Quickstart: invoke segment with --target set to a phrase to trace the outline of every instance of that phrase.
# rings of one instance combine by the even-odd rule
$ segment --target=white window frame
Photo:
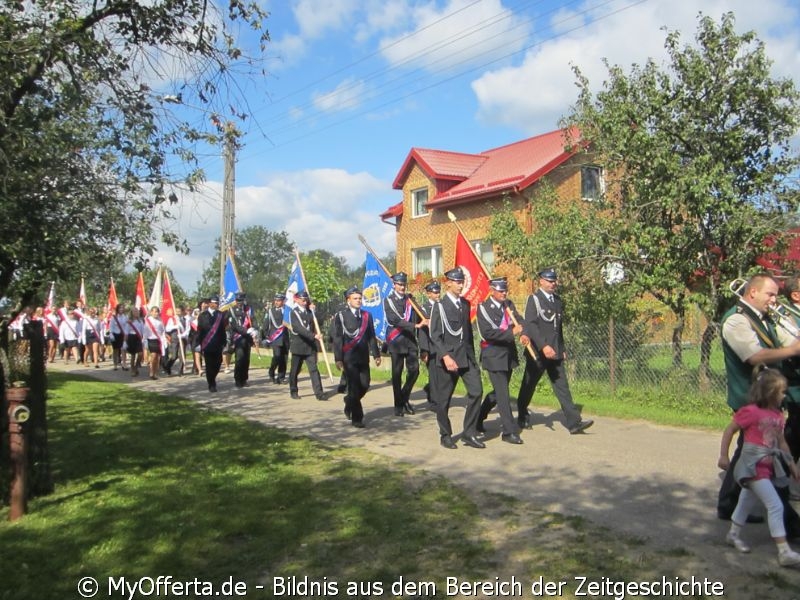
[[[441,275],[443,266],[439,264],[443,262],[442,246],[426,246],[412,249],[412,272],[415,274],[427,271],[427,269],[421,269],[417,266],[419,262],[418,257],[419,253],[429,251],[430,253],[431,273],[432,277],[437,277]]]
[[[425,205],[428,201],[429,195],[429,191],[427,187],[423,187],[411,191],[411,195],[412,217],[428,216],[429,212],[425,207]],[[425,201],[419,207],[418,195],[423,192],[425,193]]]
[[[477,254],[480,258],[490,275],[494,269],[495,261],[495,257],[493,248],[493,244],[480,240],[472,240],[470,243]],[[490,252],[491,258],[487,260],[486,255]]]
[[[600,200],[603,196],[605,192],[605,185],[603,168],[597,165],[585,165],[581,167],[581,196],[584,201],[590,202]],[[588,195],[585,193],[586,187],[585,182],[588,178],[588,173],[596,173],[597,188],[595,195]]]

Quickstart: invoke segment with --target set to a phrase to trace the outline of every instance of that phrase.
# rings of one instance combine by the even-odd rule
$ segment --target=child
[[[759,499],[767,510],[770,533],[777,546],[779,566],[800,566],[800,555],[792,550],[787,541],[783,515],[783,504],[775,488],[787,485],[786,467],[796,480],[800,475],[791,457],[784,435],[784,418],[780,408],[787,388],[787,379],[778,371],[761,365],[754,369],[754,381],[749,392],[748,403],[734,414],[732,421],[723,433],[718,465],[722,470],[730,467],[729,448],[733,435],[742,429],[744,440],[741,455],[734,468],[734,477],[742,487],[737,506],[731,517],[731,527],[726,537],[726,542],[741,552],[749,552],[750,548],[740,537],[742,526]]]

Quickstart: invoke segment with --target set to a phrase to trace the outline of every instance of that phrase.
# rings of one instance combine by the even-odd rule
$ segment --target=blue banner
[[[393,284],[389,275],[381,266],[378,260],[369,250],[366,255],[366,263],[362,296],[362,308],[370,313],[373,318],[376,336],[381,342],[385,341],[387,326],[384,311],[384,300],[393,289]]]
[[[223,283],[223,297],[221,298],[220,307],[223,310],[230,307],[234,302],[236,293],[242,291],[240,285],[233,262],[233,258],[229,255],[227,258],[224,274]]]
[[[305,287],[298,258],[294,260],[290,273],[287,288],[285,295],[286,297],[284,307],[283,319],[286,324],[290,324],[290,313],[296,305],[294,298],[295,293],[305,290]]]

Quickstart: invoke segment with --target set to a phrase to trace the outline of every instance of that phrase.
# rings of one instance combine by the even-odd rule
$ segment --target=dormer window
[[[428,214],[428,211],[426,207],[428,200],[428,188],[420,188],[411,192],[412,206],[412,217],[424,216]]]

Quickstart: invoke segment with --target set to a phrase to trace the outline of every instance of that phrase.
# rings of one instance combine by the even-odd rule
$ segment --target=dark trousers
[[[222,350],[212,351],[205,350],[203,353],[205,361],[205,368],[206,370],[205,375],[209,387],[216,385],[216,379],[221,367],[222,361]]]
[[[785,426],[784,433],[786,440],[793,458],[796,462],[800,456],[800,404],[793,402],[788,402],[786,406],[787,408],[787,418]]]
[[[394,403],[395,408],[402,408],[409,400],[410,394],[419,375],[419,360],[416,352],[411,352],[407,354],[391,353],[391,378],[393,391]],[[404,385],[402,382],[402,376],[404,369],[407,369],[407,376]]]
[[[565,425],[568,430],[581,422],[580,412],[574,404],[567,380],[563,360],[549,360],[545,359],[535,360],[528,356],[517,401],[519,419],[527,416],[530,403],[537,384],[543,375],[547,373],[556,396],[559,402],[565,418]]]
[[[287,351],[283,348],[272,348],[272,357],[269,369],[269,378],[273,381],[276,377],[276,372],[278,380],[282,380],[286,378],[287,362]]]
[[[470,361],[470,367],[462,368],[455,372],[450,372],[445,369],[441,360],[437,360],[433,365],[429,364],[431,381],[431,398],[437,418],[440,436],[452,436],[452,429],[448,413],[453,392],[460,376],[468,392],[466,398],[467,402],[464,420],[464,435],[473,436],[477,433],[476,429],[480,411],[480,403],[482,395],[482,383],[477,363]]]
[[[308,355],[304,355],[292,354],[292,358],[289,379],[290,393],[298,393],[298,377],[300,369],[305,362],[309,373],[314,394],[318,398],[324,396],[324,390],[322,386],[320,373],[318,369],[316,353]]]
[[[248,381],[249,375],[251,348],[249,342],[245,341],[235,345],[235,353],[234,378],[236,385],[242,386]]]
[[[178,336],[177,334],[173,333],[170,338],[170,342],[167,347],[165,355],[162,358],[162,367],[171,375],[171,370],[175,363],[179,361],[180,367],[180,373],[183,373],[185,362],[185,357],[181,353],[181,348]]]
[[[503,434],[518,434],[520,430],[518,425],[513,416],[511,406],[509,390],[509,386],[511,375],[511,371],[487,371],[490,382],[493,388],[492,392],[486,396],[482,404],[479,418],[482,423],[491,411],[496,405],[501,419],[502,430]]]
[[[371,379],[369,365],[360,365],[349,363],[345,359],[344,366],[344,372],[346,375],[346,390],[344,401],[346,410],[349,412],[351,420],[355,423],[363,421],[364,415],[363,407],[361,401],[369,389]]]

